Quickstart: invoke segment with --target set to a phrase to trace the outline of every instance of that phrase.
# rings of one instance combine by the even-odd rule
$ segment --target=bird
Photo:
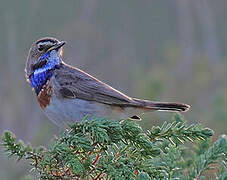
[[[46,37],[38,40],[33,43],[29,51],[25,67],[25,75],[28,82],[31,86],[36,95],[39,104],[41,108],[50,120],[58,126],[63,127],[71,123],[80,122],[86,117],[90,119],[94,117],[107,118],[112,120],[119,119],[123,119],[140,120],[139,114],[140,115],[146,112],[155,111],[165,111],[182,112],[186,111],[191,107],[188,105],[183,103],[171,102],[162,102],[146,100],[131,97],[117,90],[110,86],[87,73],[75,67],[66,64],[63,60],[63,46],[67,43],[64,41],[59,41],[58,39],[51,37]]]

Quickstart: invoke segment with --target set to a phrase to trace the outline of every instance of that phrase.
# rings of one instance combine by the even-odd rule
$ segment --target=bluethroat
[[[159,102],[140,99],[130,97],[115,89],[83,71],[77,68],[71,66],[64,63],[62,57],[64,42],[51,37],[47,37],[34,42],[29,51],[25,69],[27,81],[28,81],[35,92],[39,103],[42,109],[48,117],[50,119],[59,126],[63,126],[73,122],[80,122],[85,116],[94,117],[105,117],[111,119],[122,119],[129,118],[135,120],[140,120],[139,115],[145,112],[152,111],[187,111],[190,107],[189,105],[181,103],[163,102]]]

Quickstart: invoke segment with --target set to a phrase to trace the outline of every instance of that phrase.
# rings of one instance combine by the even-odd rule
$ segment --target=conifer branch
[[[15,156],[19,160],[22,158],[28,159],[34,169],[39,175],[41,180],[50,179],[98,179],[102,178],[107,179],[148,179],[152,178],[157,179],[165,179],[178,178],[185,174],[184,178],[187,179],[185,172],[186,167],[183,152],[183,148],[182,144],[188,141],[192,141],[204,139],[208,139],[213,134],[212,130],[196,125],[187,126],[180,116],[176,115],[173,123],[166,123],[161,127],[153,127],[152,130],[145,132],[136,122],[128,120],[120,121],[113,121],[106,119],[95,118],[90,121],[87,120],[71,125],[69,129],[60,135],[60,137],[55,139],[48,148],[41,147],[33,148],[29,145],[26,145],[21,141],[16,142],[15,136],[11,133],[7,131],[2,135],[3,145],[6,152],[9,156]],[[223,154],[223,149],[219,150],[223,143],[218,141],[208,152],[205,152],[197,162],[197,166],[189,169],[191,174],[187,174],[192,177],[203,174],[207,168],[214,162],[222,157],[221,155],[215,156],[212,154]],[[194,174],[191,173],[194,169]]]
[[[157,141],[161,141],[164,139],[168,140],[171,144],[176,145],[182,144],[188,141],[190,141],[192,142],[196,140],[204,140],[213,135],[213,131],[211,129],[207,128],[201,128],[203,127],[199,124],[193,124],[187,127],[185,122],[183,118],[180,114],[176,114],[174,118],[175,120],[174,122],[170,123],[164,122],[164,123],[161,127],[157,126],[156,128],[154,125],[150,131],[148,131],[148,135],[152,141],[157,142]]]
[[[196,177],[194,178],[198,179],[206,172],[204,171],[211,170],[217,168],[217,165],[223,163],[226,169],[227,159],[227,136],[225,135],[221,136],[218,139],[209,149],[199,156],[195,158],[195,160],[193,164],[189,170],[191,171],[189,172],[191,177]]]

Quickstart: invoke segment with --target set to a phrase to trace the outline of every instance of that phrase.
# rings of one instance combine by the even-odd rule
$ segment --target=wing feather
[[[133,99],[122,93],[118,91],[106,84],[86,73],[79,69],[70,66],[65,64],[61,64],[55,71],[55,76],[54,76],[58,86],[60,94],[65,98],[76,98],[103,103],[113,105],[123,105],[121,106],[127,105],[136,106],[137,104]]]

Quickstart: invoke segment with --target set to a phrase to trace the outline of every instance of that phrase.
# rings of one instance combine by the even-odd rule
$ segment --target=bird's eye
[[[38,48],[39,51],[43,51],[45,48],[45,46],[43,45],[39,45]]]

